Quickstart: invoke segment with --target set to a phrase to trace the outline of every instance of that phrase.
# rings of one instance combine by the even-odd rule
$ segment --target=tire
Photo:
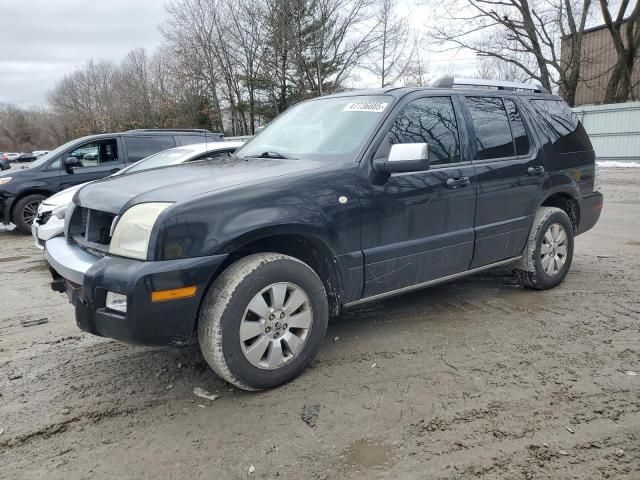
[[[37,194],[33,194],[23,197],[18,201],[13,209],[13,221],[19,231],[25,234],[31,234],[31,225],[35,216],[38,207],[41,202],[47,198],[45,195]]]
[[[199,318],[198,338],[203,356],[212,369],[226,381],[239,388],[251,391],[269,389],[286,383],[297,377],[311,362],[319,350],[326,332],[328,320],[328,301],[322,281],[308,265],[292,257],[275,253],[261,253],[245,257],[228,267],[213,284],[204,298]],[[306,325],[310,317],[309,328],[297,328],[292,325]],[[294,308],[298,302],[304,300],[300,307]],[[273,301],[278,296],[282,301]],[[259,354],[264,346],[264,354]],[[264,306],[271,307],[265,311]]]
[[[570,269],[574,247],[574,234],[572,222],[568,216],[563,210],[553,207],[540,207],[536,213],[524,254],[516,268],[515,275],[521,285],[525,287],[541,290],[554,288],[562,282]]]

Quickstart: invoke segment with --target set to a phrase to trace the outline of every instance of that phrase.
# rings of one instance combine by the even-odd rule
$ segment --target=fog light
[[[127,309],[127,299],[126,295],[121,294],[108,291],[106,298],[106,308],[109,309],[124,313],[126,313]]]

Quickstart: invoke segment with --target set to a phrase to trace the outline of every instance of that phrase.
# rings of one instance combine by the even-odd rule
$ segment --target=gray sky
[[[158,27],[166,17],[164,8],[165,0],[0,0],[1,31],[0,36],[0,103],[8,103],[26,106],[46,104],[46,93],[65,75],[84,65],[90,59],[120,62],[130,50],[142,47],[152,51],[163,42]],[[432,76],[437,77],[454,67],[458,74],[473,73],[477,59],[470,53],[444,54],[429,52],[428,59]],[[416,6],[415,0],[398,0],[399,14],[409,16],[412,28],[426,32],[431,9],[426,6]],[[358,87],[371,86],[364,75],[356,81]]]
[[[118,62],[133,48],[144,47],[152,51],[163,41],[157,27],[165,17],[163,0],[0,0],[0,89],[0,103],[13,103],[26,106],[45,104],[46,93],[66,74],[83,65],[90,59],[104,59]]]

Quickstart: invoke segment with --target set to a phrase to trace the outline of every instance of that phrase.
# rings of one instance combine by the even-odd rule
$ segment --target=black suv
[[[338,315],[341,309],[472,274],[499,265],[510,265],[524,286],[540,289],[553,288],[563,280],[571,264],[575,236],[591,228],[598,221],[604,197],[594,189],[596,156],[581,124],[563,99],[522,85],[496,83],[496,89],[406,88],[353,92],[306,101],[289,109],[227,160],[186,164],[98,181],[80,190],[66,215],[65,236],[48,240],[45,254],[54,271],[53,289],[67,292],[75,308],[77,323],[85,331],[134,343],[160,345],[184,345],[196,330],[204,358],[220,376],[242,389],[255,390],[273,387],[293,379],[310,363],[322,343],[329,317]]]
[[[197,129],[174,130],[144,129],[111,134],[92,135],[73,140],[61,146],[35,161],[27,168],[8,171],[0,174],[0,220],[5,224],[14,223],[22,233],[31,233],[31,224],[37,213],[38,205],[46,198],[61,190],[77,184],[102,178],[116,172],[125,166],[157,152],[177,146],[210,141],[222,141],[222,136],[205,130]]]

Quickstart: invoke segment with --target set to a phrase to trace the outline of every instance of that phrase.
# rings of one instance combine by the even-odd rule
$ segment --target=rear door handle
[[[453,189],[467,185],[471,183],[469,177],[460,177],[458,178],[448,178],[446,182],[446,186],[451,189]]]
[[[110,171],[109,173],[111,174],[114,174],[118,172],[119,170],[120,172],[120,168],[115,168],[111,170]]]
[[[528,167],[528,175],[533,176],[539,176],[543,174],[544,174],[545,170],[543,166],[536,166],[532,167]]]

